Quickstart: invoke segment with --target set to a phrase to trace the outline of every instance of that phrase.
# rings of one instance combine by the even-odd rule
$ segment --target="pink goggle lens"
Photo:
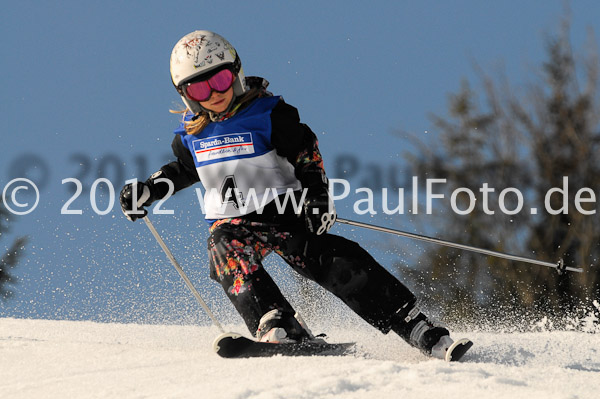
[[[184,93],[190,100],[201,102],[205,101],[209,99],[213,90],[221,93],[227,91],[232,86],[234,78],[233,74],[228,68],[220,71],[206,80],[192,82],[184,85]]]

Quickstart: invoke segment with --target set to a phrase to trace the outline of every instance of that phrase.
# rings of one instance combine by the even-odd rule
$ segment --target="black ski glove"
[[[163,177],[164,173],[162,169],[155,173],[145,182],[138,182],[134,184],[128,184],[123,187],[120,194],[120,200],[122,211],[129,220],[134,221],[145,216],[149,213],[143,208],[149,206],[155,201],[164,198],[172,193],[173,188],[173,184],[170,179]],[[134,199],[137,199],[137,204],[133,204]]]
[[[133,221],[145,217],[148,213],[144,207],[151,205],[155,198],[153,198],[149,185],[143,182],[131,183],[125,185],[121,191],[120,196],[120,202],[122,210],[128,220]],[[134,198],[136,202],[134,205]]]
[[[308,231],[317,235],[321,235],[327,233],[334,224],[337,217],[335,207],[326,187],[320,187],[308,189],[304,204],[304,212],[306,227]]]

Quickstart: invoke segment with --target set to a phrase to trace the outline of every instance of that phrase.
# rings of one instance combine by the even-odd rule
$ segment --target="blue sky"
[[[169,159],[172,133],[178,119],[167,111],[181,107],[179,98],[169,79],[170,50],[180,37],[196,29],[214,30],[227,38],[240,53],[246,75],[260,75],[271,81],[271,90],[299,108],[302,119],[318,134],[330,177],[347,178],[357,186],[381,177],[384,187],[403,176],[402,155],[407,145],[391,133],[398,129],[436,140],[428,115],[432,113],[444,115],[449,94],[458,90],[463,77],[476,82],[475,63],[488,71],[504,71],[515,87],[534,78],[534,70],[544,59],[545,35],[557,32],[565,9],[561,0],[488,2],[467,0],[459,1],[311,1],[293,2],[263,1],[95,2],[14,2],[4,7],[0,26],[3,54],[1,81],[0,190],[16,177],[29,177],[40,187],[40,205],[30,215],[14,217],[11,233],[0,241],[2,251],[15,236],[27,234],[30,238],[23,261],[14,272],[20,279],[14,299],[1,305],[0,316],[120,320],[186,320],[199,311],[143,224],[131,224],[122,217],[116,200],[111,209],[107,189],[97,189],[96,207],[112,211],[101,217],[91,209],[90,186],[99,177],[110,178],[117,196],[124,180],[136,177],[144,179]],[[220,295],[207,275],[205,252],[206,232],[193,190],[187,190],[168,203],[175,215],[152,218],[202,291],[221,305]],[[571,35],[575,50],[582,50],[600,17],[600,6],[596,1],[573,1]],[[412,243],[396,240],[396,251],[383,245],[391,240],[338,226],[336,232],[361,240],[377,258],[389,261],[412,252]],[[361,217],[341,203],[340,216],[408,228],[413,225],[410,217]],[[85,189],[68,207],[82,210],[82,215],[61,215],[61,210],[73,194],[72,184],[61,184],[64,178],[78,178]],[[274,259],[270,267],[285,280],[286,268]],[[350,175],[346,167],[351,160],[358,167]]]

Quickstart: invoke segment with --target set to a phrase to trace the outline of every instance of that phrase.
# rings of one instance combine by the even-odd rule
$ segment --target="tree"
[[[4,255],[0,259],[0,299],[5,300],[13,295],[13,292],[6,288],[7,284],[16,284],[16,278],[9,273],[10,270],[15,267],[22,254],[22,250],[27,240],[23,237],[21,237],[16,239]],[[8,228],[9,215],[2,205],[0,200],[0,236],[9,229]]]
[[[456,208],[466,210],[473,202],[466,190],[454,191],[460,188],[470,189],[477,197],[473,211],[465,215],[457,214],[447,201],[435,209],[442,217],[441,228],[445,239],[504,252],[522,254],[555,263],[561,257],[566,265],[585,268],[582,274],[568,273],[560,275],[553,269],[514,263],[506,260],[441,248],[432,248],[419,263],[425,266],[416,273],[404,268],[416,285],[434,289],[429,299],[447,306],[447,317],[459,320],[479,320],[483,314],[504,319],[516,314],[545,315],[557,321],[600,298],[600,219],[596,195],[600,193],[600,113],[598,90],[599,64],[595,50],[587,51],[580,64],[573,55],[568,22],[564,22],[560,33],[547,39],[547,60],[540,69],[540,78],[522,93],[512,88],[503,77],[496,81],[480,70],[482,94],[478,95],[469,81],[464,81],[459,92],[450,97],[448,117],[432,116],[438,134],[435,147],[418,141],[418,149],[407,158],[421,180],[432,177],[447,179],[444,194],[447,199],[456,194]],[[511,214],[520,204],[524,207],[517,214]],[[485,188],[488,203],[484,203],[482,188]],[[546,200],[550,208],[544,208]]]

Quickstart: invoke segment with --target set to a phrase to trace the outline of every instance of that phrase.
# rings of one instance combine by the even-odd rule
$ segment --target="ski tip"
[[[465,337],[454,342],[448,349],[445,357],[445,361],[452,362],[459,361],[468,350],[473,346],[473,342]]]
[[[234,332],[225,332],[216,337],[214,341],[213,342],[213,349],[215,353],[219,353],[220,349],[221,349],[219,344],[224,339],[229,339],[227,338],[233,339],[237,339],[241,337],[242,337],[242,335]]]

